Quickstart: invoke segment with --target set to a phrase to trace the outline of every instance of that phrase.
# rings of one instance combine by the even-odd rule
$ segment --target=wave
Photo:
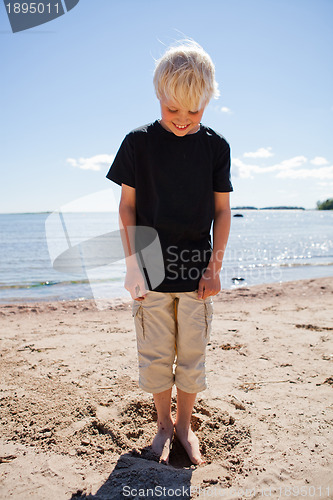
[[[333,262],[328,262],[326,263],[285,263],[277,264],[277,267],[318,267],[333,266]]]
[[[333,266],[333,262],[319,263],[311,263],[307,262],[301,263],[273,262],[256,264],[252,264],[244,265],[243,262],[240,266],[237,262],[232,264],[230,267],[238,267],[244,270],[248,270],[268,268],[278,268],[282,267],[286,268],[315,267],[328,267]],[[227,268],[228,266],[224,266]]]
[[[26,283],[17,283],[13,284],[0,283],[0,290],[13,290],[44,289],[48,287],[68,287],[73,286],[98,284],[107,283],[123,283],[123,276],[104,279],[85,279],[61,281],[45,281]],[[282,263],[273,262],[267,263],[253,264],[239,266],[238,263],[229,263],[225,268],[225,272],[228,268],[230,270],[237,268],[242,270],[242,272],[272,268],[270,269],[285,268],[304,268],[331,267],[333,266],[333,262],[319,263],[311,263],[307,262],[295,263],[280,262]]]
[[[96,280],[86,279],[77,280],[61,281],[48,281],[28,283],[24,283],[10,284],[0,283],[0,290],[17,289],[25,289],[38,288],[58,286],[83,285],[89,285],[95,283],[120,282],[124,279],[120,277],[118,278],[112,278]]]

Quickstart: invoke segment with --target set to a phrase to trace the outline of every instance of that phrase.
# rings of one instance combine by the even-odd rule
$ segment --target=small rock
[[[87,454],[87,450],[85,448],[79,447],[77,448],[76,449],[76,454],[78,455]]]
[[[234,405],[236,409],[242,410],[246,410],[246,408],[244,404],[239,399],[234,396],[233,395],[230,402]]]

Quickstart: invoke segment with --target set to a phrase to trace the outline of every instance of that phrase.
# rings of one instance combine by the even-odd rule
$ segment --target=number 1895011
[[[328,485],[327,487],[317,486],[318,487],[305,485],[300,487],[296,486],[285,486],[277,488],[278,498],[291,497],[311,497],[316,499],[323,498],[330,498],[330,488]]]
[[[22,3],[14,2],[16,3],[10,3],[6,4],[8,14],[28,14],[26,13],[33,14],[54,13],[59,14],[59,3],[52,3],[45,4],[40,2]]]

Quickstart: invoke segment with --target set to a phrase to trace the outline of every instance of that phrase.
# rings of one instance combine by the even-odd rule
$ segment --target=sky
[[[43,25],[17,33],[12,33],[4,5],[0,2],[0,43],[1,48],[0,109],[1,131],[0,164],[0,213],[52,211],[74,205],[83,210],[102,211],[107,208],[107,200],[119,196],[119,188],[104,178],[124,136],[131,130],[160,118],[160,110],[152,82],[154,63],[169,45],[182,38],[191,38],[203,46],[214,62],[221,95],[218,100],[211,100],[201,121],[223,135],[231,145],[233,191],[230,206],[252,206],[261,207],[282,205],[315,208],[316,202],[333,196],[333,74],[331,53],[333,45],[333,0],[153,0],[80,0],[79,4],[64,15]]]

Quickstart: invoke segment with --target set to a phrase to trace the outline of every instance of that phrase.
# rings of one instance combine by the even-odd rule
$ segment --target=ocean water
[[[82,242],[86,242],[85,248],[90,248],[88,242],[101,242],[101,236],[111,232],[117,235],[118,223],[118,215],[114,213],[67,213],[63,214],[0,214],[0,302],[89,299],[130,296],[123,286],[125,266],[119,246],[119,234],[113,250],[114,254],[113,262],[105,263],[102,258],[98,266],[76,269],[59,264],[66,261],[58,256],[66,256],[69,250],[73,252]],[[232,210],[233,215],[242,213],[243,217],[232,217],[231,232],[221,274],[223,288],[231,288],[266,283],[333,276],[333,211],[274,210]],[[78,252],[77,259],[81,259]]]

